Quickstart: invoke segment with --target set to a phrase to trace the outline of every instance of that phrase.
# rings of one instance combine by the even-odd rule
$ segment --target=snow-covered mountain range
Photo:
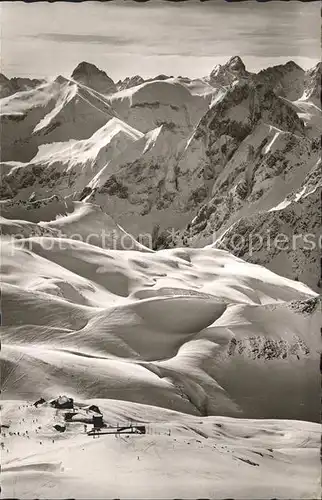
[[[207,498],[318,498],[320,389],[319,375],[321,310],[319,277],[321,174],[320,145],[321,123],[320,84],[321,63],[306,72],[292,61],[252,74],[238,56],[215,67],[210,75],[194,79],[162,75],[147,80],[137,75],[115,83],[107,73],[84,61],[68,77],[59,76],[52,81],[0,77],[1,157],[2,372],[5,425],[11,426],[4,471],[4,488],[7,497],[30,498],[30,490],[40,498],[87,498],[147,498],[146,471],[153,477],[153,498],[189,498],[202,495]],[[90,419],[84,408],[93,403],[101,408],[106,425],[133,420],[149,424],[150,436],[107,444],[103,437],[91,443],[81,428]],[[63,393],[77,401],[77,416],[59,437],[52,427],[66,417],[47,402]],[[179,482],[183,472],[191,476],[196,469],[196,453],[204,483]],[[105,460],[129,481],[103,478]],[[232,469],[243,489],[226,487]],[[149,449],[161,452],[163,466],[145,451]],[[221,468],[214,481],[211,466],[213,455]],[[45,401],[36,409],[31,403],[41,396]],[[128,462],[120,461],[120,452],[128,454]],[[289,474],[287,480],[282,470],[287,461]],[[282,234],[284,242],[274,243]]]
[[[146,230],[158,234],[155,247],[179,245],[202,246],[213,243],[241,227],[242,220],[268,220],[272,213],[283,217],[290,198],[294,208],[310,203],[314,214],[318,212],[319,168],[319,139],[321,130],[320,87],[320,64],[306,72],[293,62],[269,68],[256,74],[248,72],[240,57],[233,57],[224,65],[217,65],[208,77],[193,80],[162,75],[145,81],[138,76],[115,83],[107,74],[89,63],[80,63],[69,78],[59,77],[52,82],[27,81],[19,86],[2,76],[2,142],[2,197],[26,201],[34,192],[38,200],[55,194],[97,204],[135,237]],[[277,264],[274,252],[265,249],[260,258],[262,264],[291,278],[302,279],[316,290],[318,281],[312,272],[305,270],[305,257],[300,246],[295,250],[287,250],[293,264],[285,267]],[[315,215],[305,216],[305,209],[294,224],[306,226],[305,217],[316,227]],[[239,250],[239,255],[247,255],[247,246]],[[259,256],[247,256],[256,260]],[[295,230],[291,222],[290,231]]]

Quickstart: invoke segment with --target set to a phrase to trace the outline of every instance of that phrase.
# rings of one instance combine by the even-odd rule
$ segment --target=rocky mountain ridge
[[[224,245],[238,229],[243,235],[268,229],[276,233],[285,227],[278,222],[277,214],[287,215],[288,233],[306,226],[316,234],[316,220],[314,216],[320,189],[319,158],[319,136],[321,113],[318,97],[320,93],[320,64],[306,72],[292,61],[254,73],[248,72],[240,56],[235,56],[223,65],[217,66],[208,77],[197,79],[167,77],[163,75],[147,80],[137,76],[116,83],[96,66],[83,62],[76,67],[70,78],[58,77],[54,82],[37,84],[36,88],[12,94],[2,99],[2,199],[27,200],[31,196],[46,198],[58,190],[62,196],[97,205],[137,238],[143,231],[153,234],[153,247]],[[293,265],[285,271],[270,249],[261,249],[260,254],[249,255],[246,242],[243,248],[230,250],[297,279],[303,279],[313,287],[313,266],[309,274],[303,268],[307,251],[288,249],[283,254]],[[304,216],[305,210],[313,216]]]
[[[18,92],[29,90],[35,88],[45,82],[45,80],[19,77],[7,78],[4,74],[0,73],[0,99],[11,95]]]

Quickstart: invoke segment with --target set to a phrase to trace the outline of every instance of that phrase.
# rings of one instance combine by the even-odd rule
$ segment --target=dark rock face
[[[239,143],[247,136],[258,121],[263,120],[267,123],[291,132],[297,131],[303,133],[304,127],[296,112],[286,102],[279,99],[271,89],[263,84],[258,84],[251,82],[243,81],[236,84],[228,89],[224,95],[213,105],[200,121],[196,129],[195,136],[196,139],[206,135],[212,135],[216,139],[223,135],[228,135],[234,139]]]
[[[66,428],[66,426],[58,425],[60,424],[56,424],[52,427],[56,428],[54,429],[60,432],[65,432]]]
[[[66,171],[57,171],[54,166],[46,168],[42,165],[38,164],[29,164],[25,167],[19,165],[13,174],[5,177],[0,188],[0,197],[3,199],[9,199],[15,196],[18,196],[20,190],[31,188],[40,189],[42,186],[48,196],[53,188],[53,191],[59,183],[71,184],[76,174],[76,172],[67,173]]]
[[[149,81],[166,80],[170,78],[173,78],[173,76],[168,76],[164,74],[160,74],[155,77],[148,79],[146,80]]]
[[[309,315],[313,314],[313,313],[321,308],[322,299],[322,295],[315,297],[306,300],[298,301],[293,301],[288,304],[290,309],[291,309],[298,313],[298,314]]]
[[[117,91],[116,85],[112,79],[103,71],[99,69],[94,65],[86,62],[81,62],[74,70],[71,76],[72,79],[103,94],[109,94]]]
[[[17,92],[29,90],[33,89],[44,83],[44,80],[18,77],[14,77],[10,79],[4,75],[0,73],[0,98],[4,98],[9,96]]]
[[[228,62],[226,66],[226,67],[232,71],[233,71],[237,72],[241,74],[246,72],[246,68],[245,65],[239,56],[233,56]]]
[[[118,181],[114,175],[112,175],[105,183],[101,190],[102,193],[106,193],[110,195],[114,195],[124,199],[128,197],[128,187],[123,185]]]
[[[286,63],[287,64],[274,66],[260,71],[260,72],[253,76],[253,80],[258,83],[262,83],[269,86],[275,94],[293,100],[299,99],[302,95],[304,90],[304,80],[305,74],[304,70],[293,61],[290,61]]]
[[[0,75],[0,98],[3,98],[8,96],[12,94],[13,93],[11,88],[10,81],[5,75],[1,74]]]
[[[200,246],[212,243],[218,239],[216,245],[227,250],[248,261],[263,265],[281,275],[281,269],[273,267],[281,257],[278,250],[269,252],[256,248],[251,255],[248,246],[229,245],[236,233],[247,241],[249,236],[254,233],[262,235],[266,246],[265,234],[268,230],[272,240],[281,231],[310,232],[317,239],[317,206],[319,202],[319,190],[315,190],[321,181],[321,172],[317,154],[317,141],[308,134],[304,123],[291,102],[283,97],[291,88],[294,77],[299,85],[292,89],[297,92],[296,98],[302,95],[305,72],[292,61],[285,65],[269,68],[256,75],[250,75],[246,78],[238,78],[230,85],[219,92],[213,104],[197,125],[181,163],[189,163],[189,155],[196,155],[198,173],[195,177],[208,188],[208,197],[196,206],[197,212],[185,230],[179,233],[177,244]],[[317,290],[317,280],[313,278],[318,257],[315,251],[310,253],[303,247],[298,246],[297,251],[288,253],[289,269],[284,269],[284,276],[302,281]],[[272,211],[265,201],[267,208],[257,208],[269,195],[274,199],[273,187],[279,178],[289,188],[285,192],[291,204],[282,210]],[[320,64],[307,73],[306,91],[308,100],[318,89]],[[291,187],[295,174],[301,178],[302,186],[297,185],[296,199]],[[235,66],[241,74],[245,69],[238,59]],[[301,198],[300,192],[307,193]]]

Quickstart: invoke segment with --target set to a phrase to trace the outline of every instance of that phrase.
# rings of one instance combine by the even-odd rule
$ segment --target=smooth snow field
[[[139,499],[158,498],[210,498],[261,499],[276,498],[281,499],[300,498],[311,499],[320,497],[320,464],[319,460],[320,430],[318,424],[284,420],[262,420],[234,419],[226,417],[198,417],[137,403],[103,399],[80,402],[79,420],[69,424],[67,432],[59,434],[52,426],[62,420],[59,411],[52,408],[36,408],[24,401],[4,403],[3,420],[10,423],[11,437],[8,447],[8,430],[5,429],[2,476],[3,495],[7,498],[98,498],[102,499],[125,498]],[[127,422],[129,418],[137,422],[148,422],[146,435],[122,434],[117,437],[113,434],[90,437],[83,431],[87,413],[80,408],[91,402],[99,405],[107,422],[113,425]]]
[[[3,310],[2,345],[2,492],[3,498],[257,498],[320,498],[320,457],[319,392],[320,312],[314,305],[317,295],[303,284],[283,278],[259,266],[247,263],[224,251],[211,248],[149,251],[143,247],[134,251],[110,250],[66,238],[62,242],[54,236],[35,236],[15,241],[2,237],[2,306]],[[84,422],[91,422],[86,406],[94,403],[100,407],[106,424],[113,426],[133,422],[146,424],[146,434],[103,434],[96,438],[84,432]],[[74,398],[77,415],[64,424],[64,410],[52,408],[47,402],[63,394]],[[46,226],[81,224],[86,233],[87,210],[84,217],[62,217]],[[48,401],[37,408],[32,405],[40,396]],[[54,424],[66,425],[65,433],[59,433]]]

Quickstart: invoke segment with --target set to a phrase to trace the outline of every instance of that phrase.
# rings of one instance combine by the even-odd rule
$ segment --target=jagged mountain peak
[[[242,71],[242,72],[246,71],[246,67],[240,56],[233,56],[233,57],[229,59],[225,66],[232,70],[237,71]]]
[[[139,75],[134,75],[136,76],[128,77],[127,77],[123,80],[119,80],[116,84],[118,90],[124,90],[143,84],[145,80]]]
[[[104,71],[99,69],[98,67],[91,63],[85,61],[81,61],[73,71],[72,76],[73,77],[77,77],[78,75],[85,74],[96,74],[103,75],[107,76],[107,75]]]
[[[249,82],[268,84],[275,93],[291,100],[296,100],[302,95],[304,88],[304,83],[305,71],[297,64],[291,60],[284,64],[277,65],[260,70],[258,73],[252,73],[246,70],[245,64],[239,56],[233,56],[228,62],[223,65],[217,65],[211,73],[208,79],[209,83],[214,87],[229,86],[240,80],[246,80]]]
[[[243,78],[250,76],[250,73],[246,69],[246,67],[240,56],[234,56],[228,60],[228,62],[223,65],[218,64],[213,70],[210,74],[209,78],[209,82],[214,86],[228,86],[238,79]]]
[[[60,85],[63,85],[70,82],[70,80],[62,75],[58,75],[55,79],[54,82]]]
[[[95,90],[104,94],[109,94],[114,92],[117,90],[116,86],[114,82],[104,71],[97,68],[94,64],[83,61],[74,69],[72,73],[71,78],[76,81],[85,85]]]
[[[0,83],[4,82],[8,82],[10,80],[2,73],[0,73]]]
[[[158,222],[161,232],[173,223],[173,227],[183,230],[181,216],[184,211],[187,223],[203,205],[208,213],[216,211],[216,231],[228,223],[223,216],[261,199],[268,190],[269,179],[289,174],[295,164],[307,165],[316,153],[309,140],[304,116],[311,110],[312,92],[316,92],[319,65],[306,73],[293,61],[271,67],[256,74],[247,71],[241,57],[234,56],[214,69],[213,85],[208,79],[173,78],[162,75],[145,80],[138,75],[120,80],[115,86],[119,91],[104,97],[108,76],[94,65],[83,61],[75,69],[71,79],[59,76],[51,89],[42,89],[33,106],[33,121],[27,130],[24,120],[7,119],[9,132],[13,123],[20,137],[30,137],[31,146],[27,149],[25,139],[18,158],[16,142],[13,149],[8,131],[8,144],[5,159],[29,161],[31,167],[20,166],[13,175],[8,176],[7,183],[17,197],[19,183],[24,185],[26,197],[34,188],[30,184],[39,184],[38,166],[41,162],[46,176],[50,171],[54,178],[48,189],[64,185],[65,193],[79,193],[86,186],[97,190],[90,200],[108,207],[112,214],[116,214],[126,229],[134,234],[153,229],[155,211],[168,210],[169,214]],[[296,85],[300,91],[307,77],[307,102],[290,102]],[[25,115],[32,108],[28,103],[3,103],[11,114],[19,108]],[[199,218],[191,227],[200,234]],[[100,93],[93,90],[100,82],[105,90]],[[33,170],[29,180],[25,177],[28,170]],[[49,193],[42,187],[36,187],[45,194]],[[53,143],[52,149],[47,149],[46,143]],[[40,147],[41,157],[35,155]],[[111,132],[113,141],[107,138]],[[255,186],[255,177],[260,179]],[[204,97],[209,91],[209,99]]]
[[[295,69],[302,70],[304,73],[304,70],[296,63],[292,60],[289,61],[284,65],[286,69],[290,69],[288,70]]]
[[[258,81],[250,79],[237,80],[222,93],[221,93],[201,120],[196,128],[194,136],[197,139],[202,136],[208,137],[209,133],[214,135],[217,139],[223,134],[232,137],[239,142],[247,136],[255,125],[260,121],[274,125],[282,129],[302,134],[303,130],[303,124],[297,114],[288,103],[279,98],[265,82]]]
[[[290,60],[284,64],[280,64],[268,67],[261,70],[256,74],[255,78],[257,78],[263,75],[269,74],[274,75],[274,73],[277,77],[281,75],[284,75],[290,72],[295,72],[299,74],[304,75],[305,71],[297,64],[292,60]]]
[[[302,95],[304,88],[304,83],[305,71],[292,60],[286,63],[273,66],[263,69],[253,76],[253,79],[257,82],[263,83],[267,85],[278,95],[293,101],[297,99]]]
[[[322,66],[322,62],[318,62],[315,66],[309,69],[306,73],[309,74],[311,73],[320,71],[321,73]]]

